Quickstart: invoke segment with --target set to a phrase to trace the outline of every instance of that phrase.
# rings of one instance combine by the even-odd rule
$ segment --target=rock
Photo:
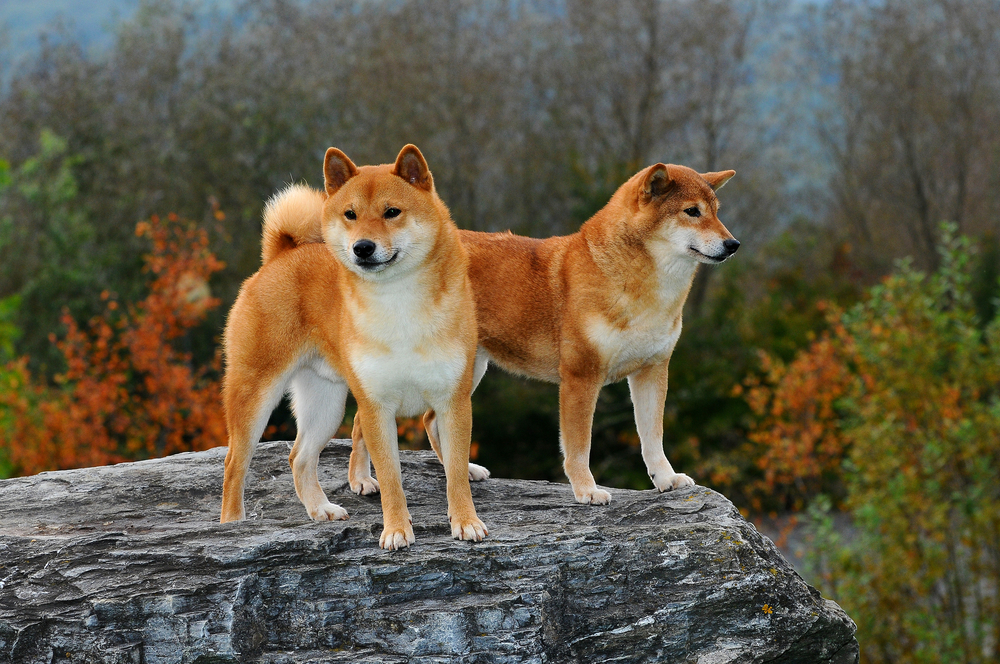
[[[472,486],[476,505],[491,534],[482,544],[452,540],[447,522],[444,473],[431,452],[402,452],[403,480],[414,522],[416,545],[394,553],[378,549],[381,515],[379,498],[355,496],[346,481],[350,441],[333,441],[322,456],[321,480],[333,500],[349,510],[350,521],[312,523],[294,493],[285,443],[260,444],[247,487],[247,522],[218,524],[225,448],[109,467],[54,472],[0,482],[0,662],[52,662],[373,662],[686,662],[701,664],[796,662],[850,664],[859,660],[854,624],[842,610],[805,583],[768,540],[760,535],[723,496],[700,486],[671,492],[613,490],[611,506],[576,505],[569,485],[493,478]]]

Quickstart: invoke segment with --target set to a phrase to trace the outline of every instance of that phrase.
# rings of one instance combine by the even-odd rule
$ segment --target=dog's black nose
[[[356,256],[363,259],[368,258],[373,255],[376,249],[376,245],[372,240],[363,239],[354,243],[353,247],[353,251]]]
[[[734,239],[728,239],[723,242],[724,248],[728,255],[732,255],[737,251],[741,244],[738,240]]]

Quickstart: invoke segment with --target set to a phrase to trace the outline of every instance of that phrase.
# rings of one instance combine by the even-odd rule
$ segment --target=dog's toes
[[[380,547],[385,550],[396,550],[407,547],[416,541],[411,527],[408,523],[404,528],[384,528],[380,538]]]
[[[470,518],[461,520],[457,519],[451,519],[452,534],[453,538],[467,541],[482,541],[488,534],[488,530],[484,523],[475,516]]]
[[[577,502],[582,504],[601,505],[605,505],[611,503],[611,497],[610,493],[595,486],[594,488],[587,489],[575,494]]]
[[[312,519],[318,521],[347,520],[349,516],[347,511],[338,505],[328,502],[309,510],[309,514]]]
[[[369,476],[358,480],[353,480],[349,483],[353,492],[359,495],[370,495],[379,493],[380,489],[379,483],[373,478]]]
[[[484,467],[473,463],[469,463],[469,481],[481,481],[487,479],[491,476],[490,471]]]
[[[660,492],[664,492],[695,485],[694,480],[687,475],[682,473],[664,474],[655,475],[651,477],[656,487]]]

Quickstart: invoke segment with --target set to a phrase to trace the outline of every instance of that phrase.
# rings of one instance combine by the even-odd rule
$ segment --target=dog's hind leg
[[[329,501],[318,480],[318,463],[320,454],[335,433],[343,418],[348,388],[344,382],[330,380],[309,369],[299,369],[290,381],[293,409],[298,430],[294,446],[289,456],[296,492],[311,518],[318,521],[348,519],[348,514],[345,509]]]
[[[229,446],[225,461],[222,505],[220,521],[225,522],[245,519],[244,496],[245,480],[256,445],[262,436],[271,412],[278,405],[285,388],[284,377],[277,377],[265,388],[259,388],[258,377],[241,372],[238,368],[229,367],[225,375],[223,393],[229,439]]]
[[[444,460],[439,442],[440,439],[435,411],[432,409],[425,412],[423,416],[423,424],[432,448],[443,465]],[[488,355],[484,348],[478,347],[473,372],[473,393],[481,380],[488,367]],[[468,471],[470,481],[481,481],[490,477],[490,471],[483,466],[469,462]]]
[[[633,403],[637,430],[640,439],[642,456],[650,478],[660,492],[694,485],[694,481],[685,474],[675,472],[665,455],[663,448],[663,414],[668,382],[668,359],[658,364],[644,367],[628,376],[628,382]]]
[[[371,475],[370,457],[363,436],[361,415],[359,413],[355,415],[352,431],[352,450],[349,463],[348,478],[352,490],[359,495],[370,495],[379,492],[379,483]]]

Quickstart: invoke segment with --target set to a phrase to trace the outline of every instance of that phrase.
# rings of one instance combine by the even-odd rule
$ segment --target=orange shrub
[[[849,393],[856,380],[851,361],[852,343],[842,324],[834,323],[832,336],[826,333],[786,365],[761,350],[760,356],[764,377],[747,379],[745,398],[760,421],[757,427],[749,433],[748,438],[755,447],[755,463],[764,476],[749,487],[749,499],[754,510],[763,511],[765,507],[801,510],[812,497],[820,493],[838,493],[847,441],[843,429],[838,405]]]
[[[52,387],[30,377],[24,358],[7,366],[8,384],[0,387],[0,407],[4,412],[1,444],[15,472],[30,474],[44,470],[99,465],[206,448],[225,443],[226,437],[218,383],[219,356],[208,367],[194,368],[190,353],[180,351],[174,344],[204,319],[206,312],[220,304],[208,291],[208,277],[224,266],[209,250],[206,232],[171,215],[164,221],[155,216],[137,225],[136,234],[151,240],[153,249],[145,258],[145,272],[152,276],[147,297],[134,305],[121,306],[111,293],[101,293],[106,305],[105,312],[82,325],[65,312],[62,319],[67,331],[62,338],[49,335],[66,360],[66,372],[56,376]]]

